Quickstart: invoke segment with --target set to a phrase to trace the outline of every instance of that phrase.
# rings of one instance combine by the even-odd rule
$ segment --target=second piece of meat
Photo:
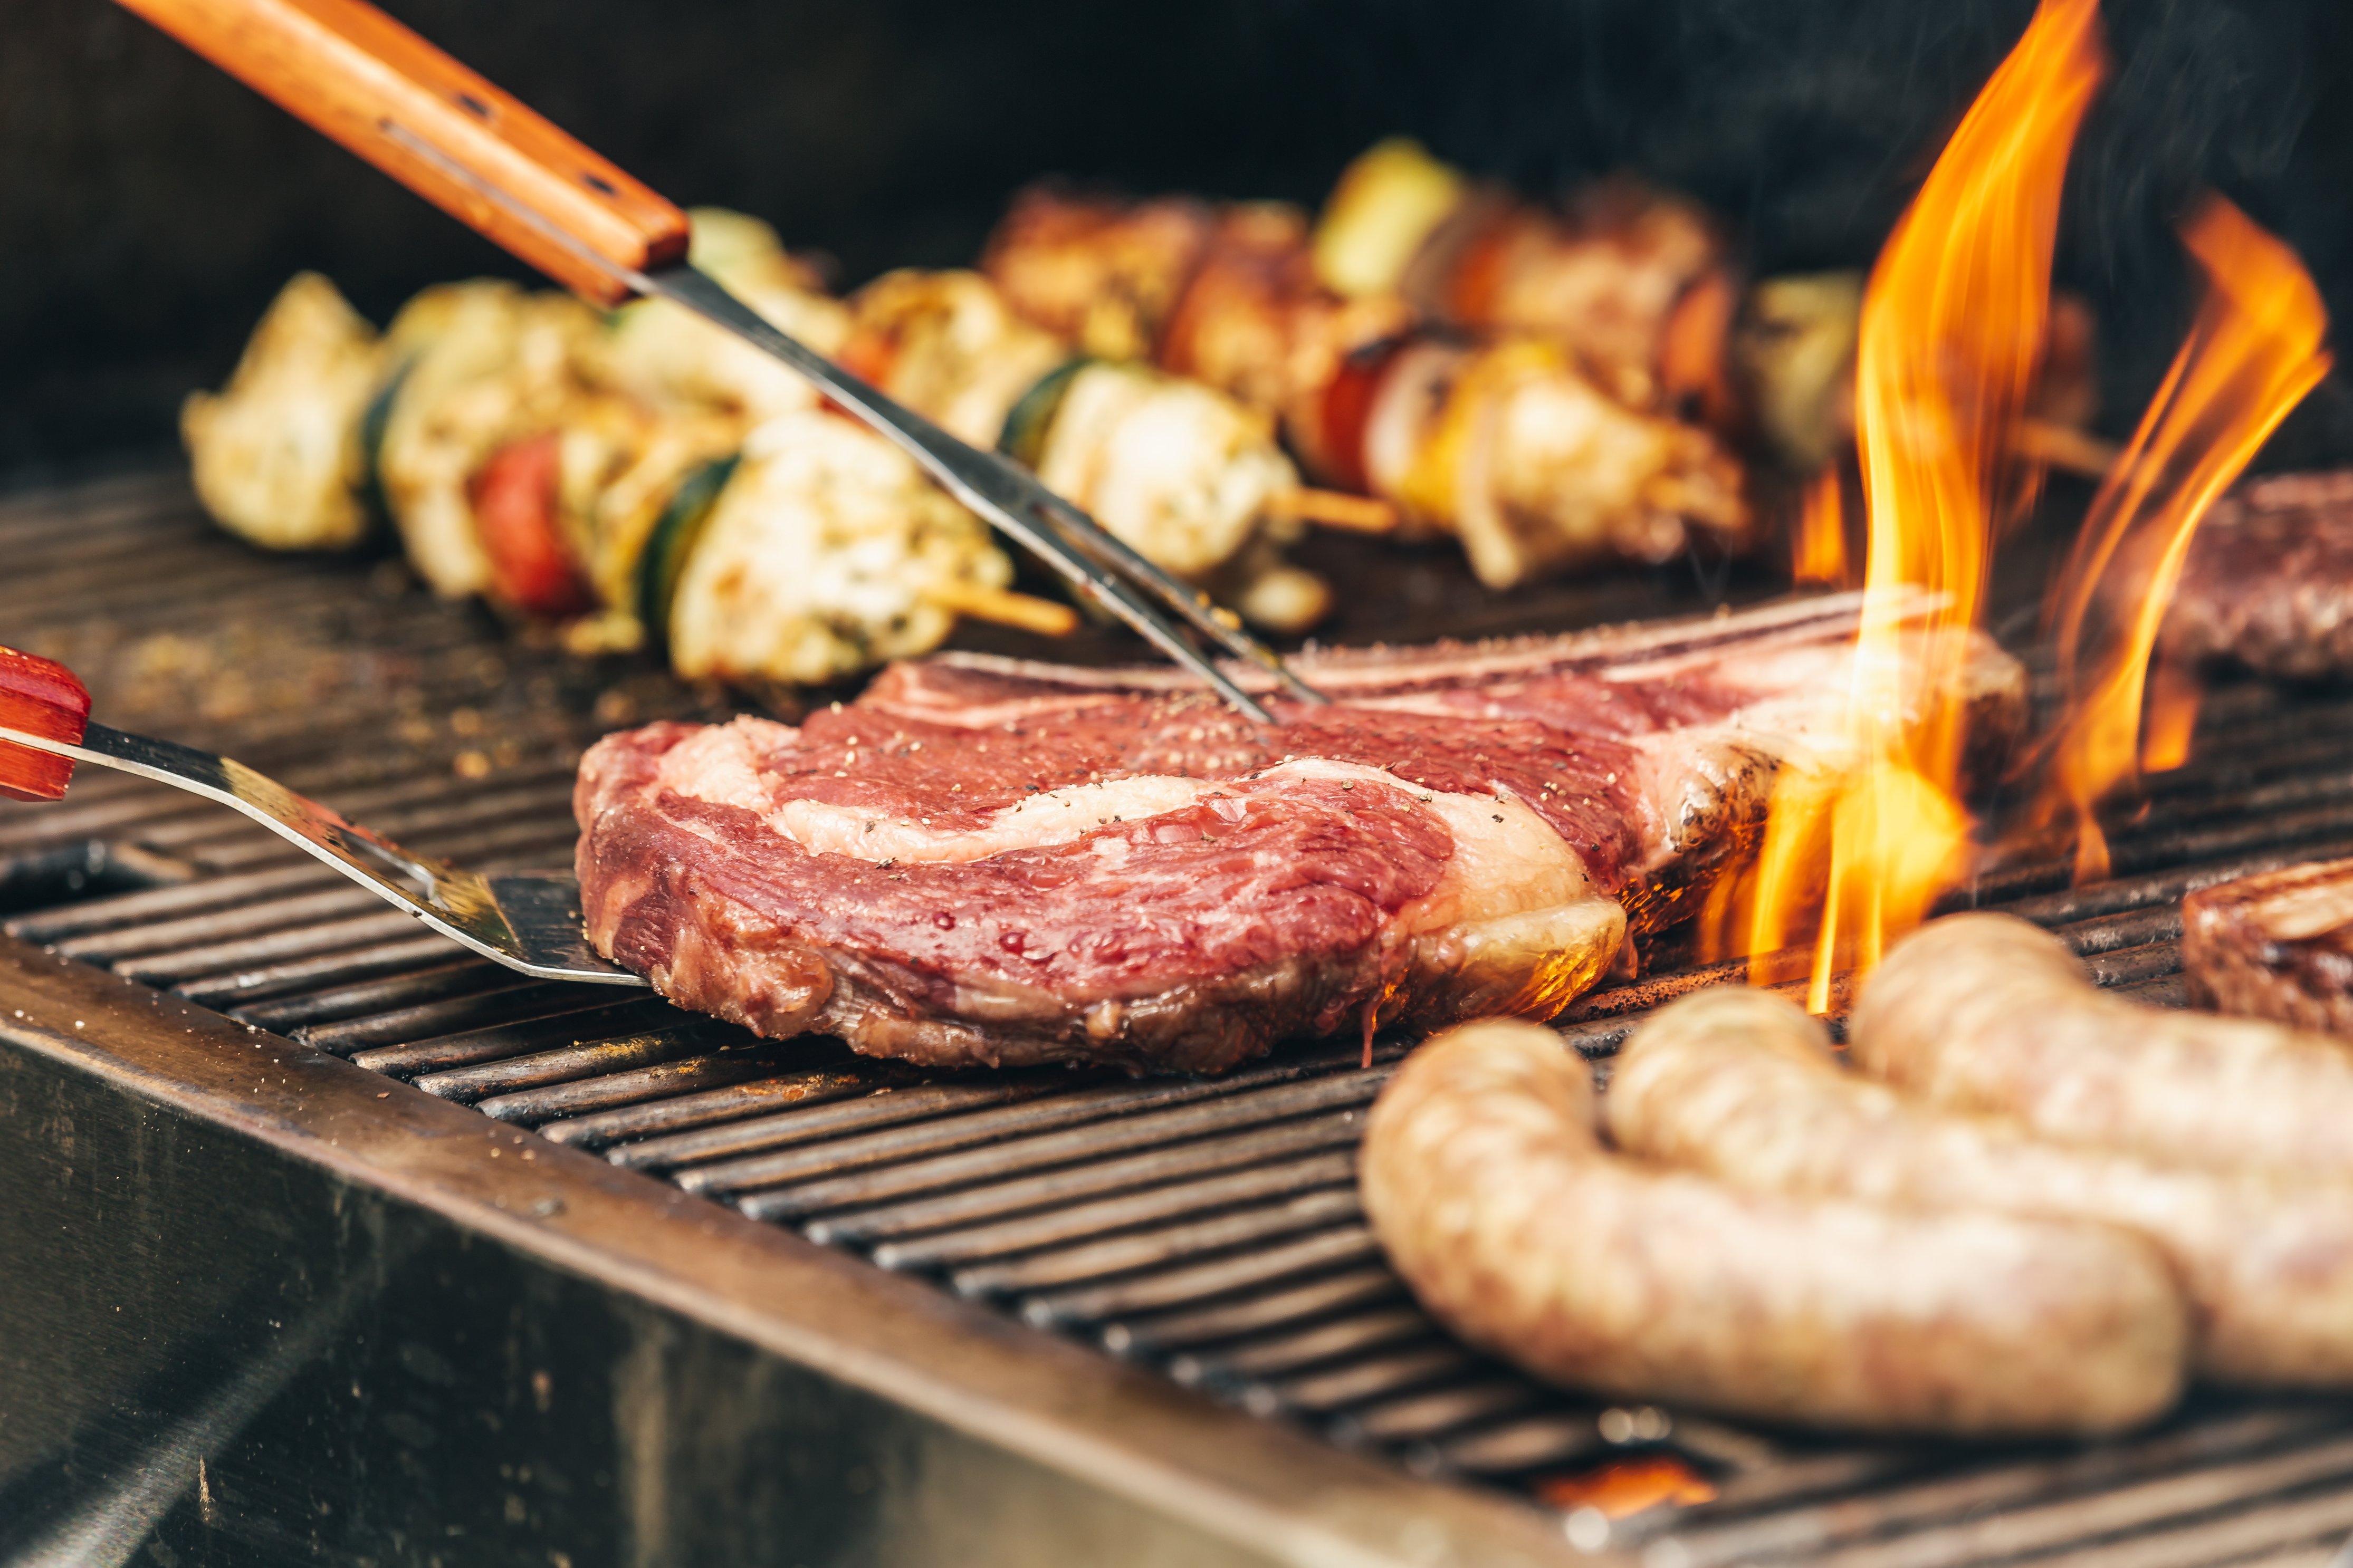
[[[2182,664],[2229,659],[2266,676],[2312,679],[2353,673],[2353,470],[2279,475],[2251,483],[2212,507],[2196,532],[2161,636],[2164,657]]]
[[[2301,1028],[2353,1034],[2353,858],[2282,868],[2194,891],[2183,900],[2182,963],[2200,1001],[2223,1012],[2270,1019]]]

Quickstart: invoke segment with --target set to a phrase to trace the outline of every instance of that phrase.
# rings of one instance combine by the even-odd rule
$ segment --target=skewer
[[[1267,503],[1266,515],[1275,519],[1293,519],[1358,532],[1380,534],[1394,532],[1399,521],[1397,509],[1389,502],[1375,498],[1310,487],[1294,487],[1273,493]]]
[[[963,616],[1055,637],[1068,636],[1079,626],[1081,617],[1072,606],[1047,599],[955,579],[936,581],[923,587],[921,596],[933,605]]]
[[[688,225],[684,212],[362,0],[121,0],[124,5],[584,298],[610,309],[635,296],[667,298],[785,363],[842,408],[900,447],[956,497],[1256,722],[1272,723],[1271,714],[1194,637],[1270,677],[1288,696],[1311,705],[1325,700],[1205,594],[1180,582],[999,456],[978,451],[896,404],[784,331],[687,263]]]
[[[2096,480],[2106,479],[2121,456],[2121,448],[2075,427],[2036,418],[2021,418],[2012,431],[2012,448],[2021,457],[2064,471]]]

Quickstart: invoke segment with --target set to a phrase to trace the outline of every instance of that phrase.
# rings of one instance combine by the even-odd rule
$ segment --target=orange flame
[[[1962,678],[1975,637],[2009,437],[2025,404],[2044,336],[2062,185],[2073,139],[2105,68],[2095,0],[2043,0],[2024,36],[1973,103],[1880,257],[1864,298],[1856,374],[1857,425],[1867,516],[1865,595],[1847,715],[1852,757],[1836,769],[1792,773],[1777,788],[1756,883],[1751,952],[1799,924],[1816,886],[1821,912],[1808,1006],[1826,1012],[1838,965],[1874,966],[1887,941],[1917,924],[1964,865],[1971,821],[1957,798],[1966,716]]]
[[[1683,1460],[1665,1455],[1650,1455],[1608,1463],[1588,1472],[1540,1480],[1536,1489],[1546,1503],[1556,1509],[1595,1508],[1611,1520],[1625,1518],[1666,1502],[1687,1506],[1712,1500],[1717,1494],[1715,1488]]]
[[[2331,361],[2321,346],[2327,318],[2318,292],[2295,253],[2221,197],[2209,197],[2183,226],[2184,242],[2207,276],[2207,291],[2190,331],[2116,469],[2096,497],[2052,597],[2059,660],[2068,699],[2039,816],[2047,823],[2071,813],[2076,828],[2076,880],[2105,878],[2110,856],[2094,811],[2102,801],[2137,783],[2139,768],[2177,766],[2186,754],[2196,695],[2180,672],[2163,668],[2147,679],[2151,652],[2198,522],[2289,412],[2326,374]],[[2153,708],[2143,753],[2144,691]]]
[[[1798,532],[1793,544],[1792,578],[1798,585],[1847,586],[1849,567],[1844,530],[1842,484],[1836,464],[1828,467],[1806,490]]]
[[[2170,772],[2187,763],[2203,690],[2193,672],[2176,660],[2160,657],[2151,665],[2146,696],[2147,713],[2139,768],[2143,773]]]

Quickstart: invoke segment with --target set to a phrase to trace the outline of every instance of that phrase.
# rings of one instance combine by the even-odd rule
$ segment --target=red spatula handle
[[[547,231],[551,228],[606,260],[641,273],[684,259],[689,224],[680,209],[396,21],[359,0],[120,0],[121,4],[534,267],[587,298],[610,306],[628,297],[630,289]]]
[[[70,670],[53,661],[0,646],[0,727],[69,742],[79,742],[86,731],[90,703],[89,691]],[[0,796],[26,800],[55,800],[63,796],[74,766],[72,760],[0,741]]]

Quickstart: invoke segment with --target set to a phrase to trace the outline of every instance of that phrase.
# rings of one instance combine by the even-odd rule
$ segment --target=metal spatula
[[[80,681],[63,665],[0,647],[0,796],[36,801],[62,799],[77,762],[94,763],[167,784],[235,808],[448,937],[487,958],[532,976],[643,987],[649,982],[597,955],[584,938],[577,882],[569,872],[524,872],[486,876],[413,853],[231,759],[90,722],[90,696]]]
[[[685,262],[689,226],[684,212],[393,19],[359,0],[122,0],[119,2],[575,292],[609,308],[636,296],[666,298],[735,334],[799,372],[838,405],[902,447],[956,498],[1214,689],[1239,710],[1264,723],[1271,717],[1250,690],[1195,644],[1195,637],[1256,668],[1256,684],[1314,704],[1324,700],[1202,592],[1178,581],[1005,458],[969,447],[786,334]]]

